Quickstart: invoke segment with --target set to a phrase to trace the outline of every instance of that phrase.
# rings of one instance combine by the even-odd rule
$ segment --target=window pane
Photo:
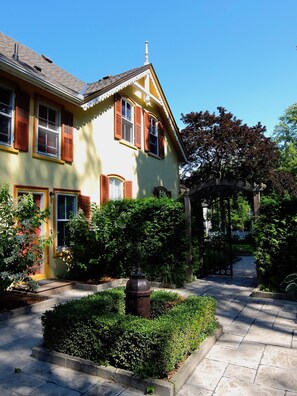
[[[57,204],[57,218],[60,219],[66,219],[66,213],[65,200],[65,196],[61,195],[58,195]]]
[[[11,118],[5,117],[7,116],[0,115],[0,142],[7,144],[10,144],[11,142]]]
[[[58,247],[62,247],[65,246],[65,238],[67,231],[67,230],[66,226],[68,222],[58,221],[57,224],[57,245]]]
[[[111,178],[109,179],[110,191],[110,200],[115,200],[122,199],[123,197],[123,182],[120,180],[115,178]]]
[[[71,212],[73,214],[77,213],[76,212],[75,207],[76,201],[76,197],[72,196],[66,196],[66,216],[69,220]]]
[[[49,132],[45,135],[47,135],[47,153],[54,154],[52,155],[57,155],[58,153],[58,135],[55,133],[51,133]]]
[[[0,111],[5,113],[10,114],[11,113],[12,99],[12,91],[9,90],[2,87],[0,87]]]
[[[47,120],[48,116],[47,118],[47,107],[44,106],[40,104],[39,107],[39,118],[43,118],[41,119]]]

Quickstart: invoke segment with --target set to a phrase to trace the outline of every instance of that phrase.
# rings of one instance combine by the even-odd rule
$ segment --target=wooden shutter
[[[128,199],[132,199],[133,198],[132,185],[132,181],[124,181],[124,198]]]
[[[89,218],[90,220],[90,197],[88,196],[79,195],[78,198],[78,207],[83,210],[84,214],[88,220]]]
[[[16,96],[15,119],[15,129],[14,144],[14,148],[23,151],[28,151],[29,137],[29,117],[30,97],[27,93],[19,91]]]
[[[122,139],[122,100],[120,96],[119,95],[115,95],[114,112],[114,135],[115,139]]]
[[[164,139],[165,141],[164,132],[164,128],[161,122],[159,122],[158,125],[158,134],[159,150],[159,154],[160,158],[164,159]]]
[[[109,201],[109,178],[106,176],[101,174],[100,177],[100,203],[101,205],[105,202]]]
[[[62,145],[61,156],[62,160],[69,162],[73,162],[73,114],[67,111],[63,111],[62,118]]]
[[[150,117],[148,113],[146,112],[144,112],[144,150],[147,152],[151,151],[150,150]]]
[[[141,107],[137,106],[135,106],[134,109],[134,143],[136,147],[140,149],[141,147],[141,111],[142,111]]]

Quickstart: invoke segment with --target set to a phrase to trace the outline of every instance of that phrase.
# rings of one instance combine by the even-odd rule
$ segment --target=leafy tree
[[[0,290],[1,288],[1,283],[6,285],[12,283],[16,280],[22,281],[31,280],[27,276],[34,273],[42,261],[44,247],[50,243],[50,238],[41,237],[36,234],[36,229],[40,228],[48,215],[48,210],[43,211],[35,205],[32,194],[23,195],[18,201],[17,206],[9,192],[8,186],[5,185],[0,188],[0,281]]]
[[[279,118],[280,122],[276,125],[274,129],[273,138],[280,149],[281,155],[280,168],[287,171],[292,174],[296,177],[297,175],[297,102],[287,108],[282,116]]]
[[[217,178],[232,178],[236,180],[242,180],[259,183],[267,181],[267,175],[276,167],[279,156],[278,150],[275,143],[263,135],[267,129],[259,123],[253,127],[249,127],[231,113],[226,111],[223,107],[218,107],[218,114],[206,112],[192,112],[182,116],[182,121],[186,124],[186,128],[181,131],[183,140],[189,153],[189,162],[183,166],[182,173],[182,180],[189,186],[199,183],[206,180]]]

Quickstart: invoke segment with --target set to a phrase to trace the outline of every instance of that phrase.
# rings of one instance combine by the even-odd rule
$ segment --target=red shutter
[[[62,160],[69,162],[73,162],[73,114],[67,111],[64,111],[62,115],[62,145],[61,156]]]
[[[100,177],[100,204],[102,204],[105,202],[109,201],[109,178],[106,176],[101,174]]]
[[[14,148],[23,151],[28,151],[29,131],[29,117],[30,97],[27,93],[19,91],[16,97],[16,106],[15,111],[16,115],[15,120],[15,129],[14,144]]]
[[[134,109],[134,143],[136,147],[140,149],[141,147],[141,107],[137,106],[135,106]]]
[[[114,135],[115,139],[122,139],[122,101],[120,96],[119,95],[115,95],[114,112]]]
[[[132,185],[132,181],[124,181],[124,198],[128,199],[132,199],[133,198]]]
[[[146,112],[144,112],[144,150],[148,152],[149,150],[150,152],[150,118],[148,113]]]
[[[158,125],[158,131],[159,149],[159,154],[160,158],[164,159],[164,139],[165,141],[164,134],[164,128],[161,122],[159,122]]]
[[[79,195],[78,198],[78,207],[83,210],[84,214],[88,220],[89,218],[90,220],[90,197],[88,196]]]

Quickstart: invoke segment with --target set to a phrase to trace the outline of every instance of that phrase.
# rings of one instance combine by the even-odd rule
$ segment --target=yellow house
[[[55,235],[53,245],[44,256],[44,263],[36,278],[56,277],[62,269],[61,253],[64,247],[65,229],[71,211],[75,214],[80,206],[88,215],[90,202],[100,204],[110,199],[146,197],[162,193],[176,197],[179,193],[179,163],[186,159],[186,152],[176,124],[152,64],[148,63],[147,44],[145,65],[114,76],[106,76],[93,83],[85,83],[54,64],[48,57],[39,54],[4,34],[0,33],[0,184],[8,183],[15,198],[24,193],[31,191],[36,202],[41,208],[49,207],[51,215],[43,232]]]

